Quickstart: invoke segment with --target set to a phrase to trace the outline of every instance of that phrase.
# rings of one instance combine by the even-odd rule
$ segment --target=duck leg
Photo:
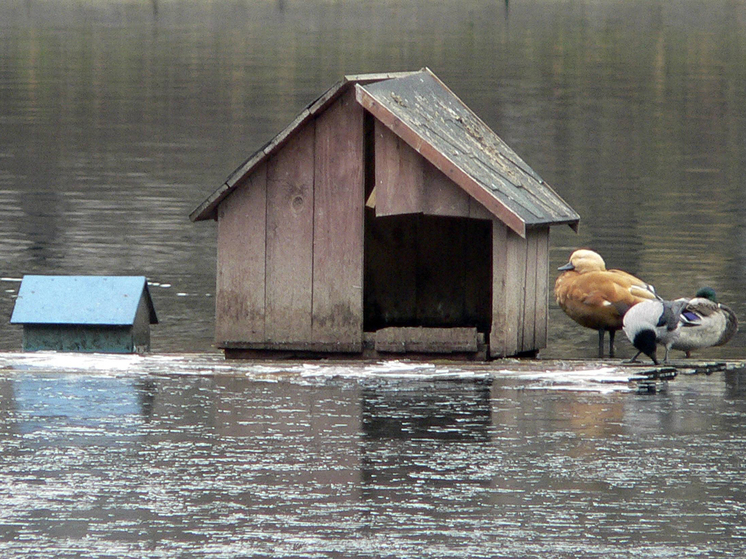
[[[642,352],[643,351],[638,351],[635,355],[635,356],[624,362],[627,363],[635,363],[637,362],[637,358]]]
[[[598,329],[598,357],[603,359],[604,355],[604,334],[606,330],[602,328]],[[614,347],[615,330],[608,330],[609,334],[609,357],[614,357],[615,354]]]
[[[628,360],[624,361],[624,363],[637,363],[637,357],[644,351],[640,350],[635,355],[635,356]],[[656,358],[655,355],[647,355],[654,361],[652,362],[656,365],[660,365]]]

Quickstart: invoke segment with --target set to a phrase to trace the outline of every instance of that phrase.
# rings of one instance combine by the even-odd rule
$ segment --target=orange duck
[[[573,252],[568,263],[558,269],[563,272],[557,279],[554,292],[557,302],[564,312],[580,325],[597,330],[599,335],[599,357],[604,357],[604,332],[609,331],[609,356],[614,357],[614,338],[616,331],[622,329],[624,313],[640,301],[657,299],[653,286],[626,272],[614,269],[607,270],[603,258],[596,252],[584,248]]]

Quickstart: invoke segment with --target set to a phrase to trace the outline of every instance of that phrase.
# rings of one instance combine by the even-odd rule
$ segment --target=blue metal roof
[[[51,276],[27,275],[23,278],[10,323],[15,324],[65,324],[122,326],[133,325],[141,298],[145,295],[150,315],[150,323],[154,325],[158,322],[145,277],[139,276]]]

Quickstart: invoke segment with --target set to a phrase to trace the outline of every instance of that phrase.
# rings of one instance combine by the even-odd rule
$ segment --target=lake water
[[[577,366],[543,373],[528,371],[516,363],[491,366],[393,363],[347,364],[227,364],[218,357],[180,356],[123,357],[3,354],[0,363],[0,554],[4,557],[368,557],[587,558],[742,557],[746,549],[746,483],[743,472],[746,370],[680,377],[658,394],[639,394],[628,386],[625,374],[611,366]]]
[[[601,383],[565,371],[553,380],[501,372],[497,366],[451,370],[444,365],[292,365],[288,371],[251,363],[228,367],[214,353],[215,223],[191,224],[187,215],[249,155],[291,121],[303,107],[346,74],[430,68],[582,215],[579,234],[566,227],[552,229],[551,275],[576,246],[600,251],[609,266],[623,268],[649,281],[668,299],[691,294],[708,284],[742,317],[746,316],[746,188],[746,3],[734,0],[346,0],[4,0],[0,5],[0,352],[5,352],[0,373],[0,548],[5,556],[163,557],[463,557],[597,557],[743,556],[744,516],[743,453],[744,396],[742,371],[678,378],[664,394],[638,395],[611,366],[588,374]],[[92,361],[55,356],[50,363],[19,355],[21,330],[7,324],[24,274],[146,274],[161,323],[152,329],[153,356]],[[597,334],[576,325],[551,302],[547,358],[595,358]],[[726,346],[701,353],[708,358],[744,358],[746,339],[741,332]],[[630,343],[620,339],[619,355],[632,356]]]
[[[580,234],[565,227],[552,229],[551,274],[575,248],[588,245],[604,255],[609,266],[623,268],[653,283],[665,298],[692,295],[701,285],[711,285],[739,314],[746,315],[744,272],[746,260],[745,190],[742,186],[746,151],[746,4],[730,0],[629,1],[485,0],[346,1],[303,0],[6,0],[0,4],[0,167],[0,249],[3,255],[0,316],[10,317],[19,278],[26,274],[139,274],[148,276],[161,322],[153,331],[154,351],[210,350],[213,336],[216,243],[214,223],[191,223],[187,217],[241,162],[286,125],[305,106],[346,74],[430,68],[581,214]],[[595,333],[578,328],[552,303],[548,357],[594,357]],[[20,328],[0,322],[0,351],[20,348]],[[741,335],[712,355],[738,358],[743,352],[745,335]]]

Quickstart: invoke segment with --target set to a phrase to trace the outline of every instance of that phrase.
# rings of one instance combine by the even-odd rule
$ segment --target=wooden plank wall
[[[400,215],[419,213],[436,216],[467,217],[479,219],[492,219],[493,215],[444,174],[385,126],[376,119],[375,124],[375,132],[376,216]]]
[[[364,179],[363,112],[350,93],[344,95],[302,130],[218,206],[218,291],[216,301],[216,338],[219,346],[256,349],[301,349],[325,351],[362,351],[363,328],[363,238],[372,232],[363,230]],[[376,279],[397,286],[388,299],[383,291],[385,323],[427,322],[458,325],[465,316],[490,316],[483,297],[470,297],[474,293],[484,293],[489,265],[465,266],[478,272],[464,275],[462,268],[469,259],[483,259],[480,229],[471,220],[435,221],[404,215],[373,233],[383,237],[368,247],[366,258],[373,258],[365,273],[401,275]],[[495,357],[534,351],[547,346],[549,228],[529,229],[524,240],[498,219],[492,219],[492,282],[490,352]],[[464,199],[461,190],[392,133],[376,127],[376,188],[383,188],[383,204],[375,211],[484,218],[487,212],[476,202]],[[464,285],[466,299],[451,289],[456,282]],[[402,184],[413,189],[402,197]],[[421,264],[401,267],[402,260]],[[428,277],[441,279],[423,282]]]
[[[284,148],[268,161],[266,211],[267,216],[266,251],[266,300],[265,337],[268,342],[281,344],[311,340],[312,324],[313,245],[314,178],[314,146],[315,124],[311,121],[288,142]]]
[[[549,228],[529,229],[525,240],[510,230],[500,220],[493,220],[493,322],[490,337],[490,354],[494,357],[510,356],[526,352],[535,352],[547,345],[547,334],[549,282],[548,271]]]
[[[363,323],[363,211],[364,189],[363,162],[363,110],[350,91],[319,117],[316,124],[313,272],[313,340],[318,343],[329,344],[341,351],[361,351]]]
[[[376,216],[382,216],[418,213],[422,212],[424,187],[423,158],[415,151],[383,125],[380,121],[375,120],[375,148],[376,198]]]
[[[220,204],[218,214],[218,289],[216,305],[216,339],[218,346],[230,348],[362,351],[363,199],[363,112],[350,92],[300,130],[282,149],[254,172],[245,185],[240,186]]]
[[[221,203],[218,209],[218,256],[216,310],[216,340],[219,344],[238,341],[259,342],[264,340],[265,330],[265,260],[267,166],[263,164],[252,175],[247,183],[237,189]]]

